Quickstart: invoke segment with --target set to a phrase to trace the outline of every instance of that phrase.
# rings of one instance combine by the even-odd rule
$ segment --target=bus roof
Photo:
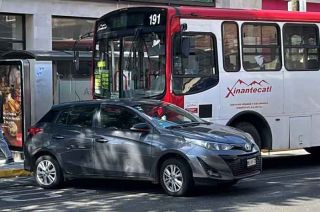
[[[202,7],[180,6],[175,7],[171,6],[152,6],[150,7],[135,7],[123,8],[109,13],[101,17],[100,19],[103,19],[110,15],[115,15],[120,12],[121,13],[127,11],[148,11],[147,8],[153,8],[166,9],[171,10],[171,14],[174,14],[183,18],[203,18],[225,20],[232,20],[255,21],[268,21],[291,22],[309,22],[320,23],[320,12],[299,12],[291,11],[269,10],[238,9],[219,8],[209,7]]]
[[[213,8],[203,7],[194,7],[182,6],[177,8],[177,10],[182,17],[192,17],[196,18],[196,17],[217,19],[228,20],[237,20],[258,21],[256,20],[263,21],[272,21],[295,22],[320,22],[320,13],[316,12],[300,12],[290,11],[270,10],[234,9]]]

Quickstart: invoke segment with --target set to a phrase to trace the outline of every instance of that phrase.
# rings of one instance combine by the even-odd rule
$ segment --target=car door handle
[[[59,135],[55,135],[51,137],[54,139],[64,139],[64,136]]]
[[[108,141],[108,139],[102,138],[96,138],[95,141],[99,143],[107,143]]]

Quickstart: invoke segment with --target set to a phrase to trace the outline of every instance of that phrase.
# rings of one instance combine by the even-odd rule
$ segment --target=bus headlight
[[[210,150],[228,150],[232,149],[233,146],[229,144],[224,143],[212,142],[202,140],[187,138],[185,138],[185,141],[189,143],[203,147]]]

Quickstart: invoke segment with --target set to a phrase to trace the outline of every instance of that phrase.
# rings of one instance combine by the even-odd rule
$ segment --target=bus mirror
[[[190,38],[188,37],[183,37],[182,35],[181,42],[181,53],[182,57],[187,58],[189,57],[190,51]]]

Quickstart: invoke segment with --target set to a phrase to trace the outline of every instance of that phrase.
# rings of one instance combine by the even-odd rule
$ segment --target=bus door
[[[310,24],[293,24],[285,24],[283,28],[284,60],[284,64],[287,70],[285,73],[284,88],[285,86],[285,111],[290,117],[290,148],[300,148],[312,146],[319,146],[319,141],[320,131],[317,129],[320,122],[320,115],[316,113],[320,112],[320,100],[318,91],[320,90],[319,75],[320,64],[319,61],[319,38],[318,29],[320,25]]]
[[[213,113],[217,108],[219,104],[219,94],[218,90],[214,89],[218,82],[217,49],[215,30],[210,20],[181,19],[182,32],[175,35],[173,43],[174,47],[173,69],[172,73],[173,77],[172,86],[174,94],[177,95],[183,96],[184,100],[184,108],[189,111],[194,113],[197,115],[210,121],[213,117]],[[178,45],[181,48],[177,48]]]

